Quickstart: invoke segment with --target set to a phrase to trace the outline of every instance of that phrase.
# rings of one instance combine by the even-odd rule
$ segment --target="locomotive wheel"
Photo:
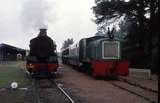
[[[92,68],[88,68],[87,70],[87,74],[91,76],[93,76],[93,73]]]
[[[84,65],[80,65],[78,70],[81,72],[85,72],[85,66]]]
[[[93,70],[91,66],[91,64],[86,64],[86,72],[88,75],[93,76]]]
[[[80,72],[84,72],[91,76],[93,75],[93,69],[92,69],[90,64],[88,63],[82,63],[84,64],[79,66],[79,70]]]
[[[107,73],[107,78],[113,80],[114,80],[118,79],[118,75],[117,74],[114,70],[110,70],[108,74]]]

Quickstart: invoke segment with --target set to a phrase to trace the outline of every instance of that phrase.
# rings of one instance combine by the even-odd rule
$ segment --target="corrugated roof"
[[[8,45],[10,44],[1,43],[0,45],[0,49],[2,47],[8,47],[14,49],[18,51],[24,51],[26,49],[19,48],[14,46]]]

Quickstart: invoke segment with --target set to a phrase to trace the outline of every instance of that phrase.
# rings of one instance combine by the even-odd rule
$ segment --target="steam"
[[[53,5],[49,5],[49,2],[45,0],[26,0],[23,5],[22,16],[22,23],[23,31],[28,32],[34,31],[39,29],[40,28],[48,28],[49,23],[52,22],[51,19],[52,15],[51,10],[53,8],[50,8],[54,6]],[[54,15],[53,17],[55,17]]]

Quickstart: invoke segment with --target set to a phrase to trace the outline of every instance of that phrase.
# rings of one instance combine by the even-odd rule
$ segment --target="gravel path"
[[[150,103],[150,101],[146,100],[145,99],[135,95],[131,93],[121,89],[117,87],[112,85],[110,82],[111,81],[103,80],[96,80],[93,78],[83,73],[77,71],[73,69],[71,69],[71,67],[65,65],[61,65],[62,68],[60,69],[59,70],[57,78],[57,81],[61,82],[64,86],[65,89],[69,91],[76,95],[77,98],[75,99],[79,99],[83,102],[76,102],[79,103]]]
[[[137,85],[143,88],[145,88],[151,91],[157,92],[158,94],[158,79],[156,75],[155,79],[149,79],[139,78],[135,76],[134,77],[131,75],[126,77],[121,76],[120,79],[124,81],[129,82],[129,83]]]
[[[35,87],[36,91],[36,95],[39,96],[38,99],[39,103],[71,103],[67,97],[62,93],[53,80],[43,79],[39,79],[41,80],[35,80],[36,86],[35,84],[36,88]],[[33,98],[36,99],[38,98]]]
[[[111,84],[113,84],[115,86],[120,88],[121,89],[129,92],[143,98],[154,103],[157,103],[158,101],[157,102],[158,98],[158,93],[153,92],[139,87],[132,85],[129,84],[125,82],[117,81],[112,81]]]
[[[9,90],[1,90],[0,93],[0,103],[32,103],[32,94],[30,90],[32,89],[28,90],[11,90],[7,89]]]

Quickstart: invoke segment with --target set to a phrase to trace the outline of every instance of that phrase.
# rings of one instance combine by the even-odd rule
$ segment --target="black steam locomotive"
[[[56,50],[56,45],[51,38],[47,36],[47,34],[46,29],[40,29],[40,32],[38,36],[30,41],[30,52],[27,58],[27,62],[26,66],[27,70],[30,74],[34,76],[41,75],[49,76],[53,74],[57,71],[58,65],[57,55]]]

